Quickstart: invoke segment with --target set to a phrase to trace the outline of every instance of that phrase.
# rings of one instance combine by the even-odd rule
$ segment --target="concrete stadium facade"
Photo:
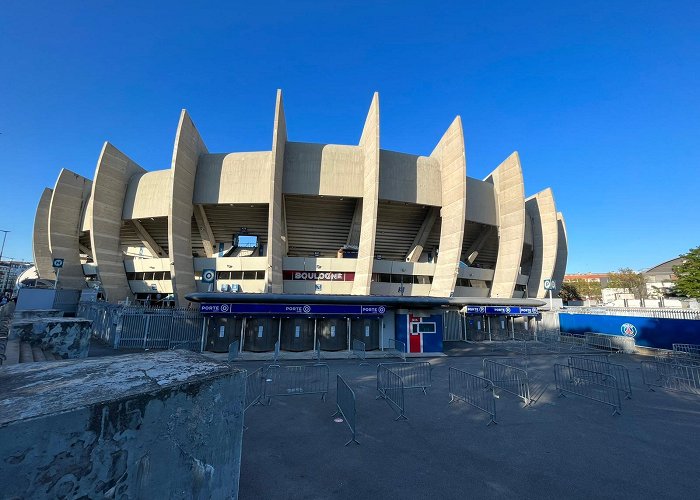
[[[108,302],[135,300],[184,306],[188,295],[211,290],[202,279],[203,270],[216,270],[216,291],[233,290],[243,294],[302,294],[348,296],[458,297],[479,299],[483,302],[545,297],[543,279],[564,276],[567,253],[565,224],[549,188],[526,198],[519,155],[513,152],[484,179],[469,178],[461,119],[456,117],[428,157],[380,149],[380,98],[374,94],[357,145],[315,144],[289,141],[281,92],[277,93],[270,151],[210,153],[186,110],[181,112],[169,170],[147,171],[107,141],[103,146],[92,181],[64,168],[53,186],[43,191],[36,212],[33,243],[34,258],[40,278],[56,279],[51,259],[64,259],[58,287],[83,288],[95,280]]]

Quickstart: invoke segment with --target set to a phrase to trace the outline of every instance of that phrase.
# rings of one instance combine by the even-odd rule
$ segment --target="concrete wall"
[[[466,220],[492,226],[497,226],[499,221],[495,190],[493,184],[473,178],[467,177],[466,182],[467,201]]]
[[[440,168],[435,158],[420,156],[385,150],[380,150],[379,199],[427,205],[439,207],[442,201],[441,180]]]
[[[533,261],[529,276],[528,291],[530,297],[543,298],[547,295],[543,281],[553,276],[557,256],[558,240],[558,228],[556,207],[551,189],[548,188],[526,199],[525,206],[527,213],[532,218],[533,250]]]
[[[458,272],[463,239],[466,214],[466,158],[464,140],[461,120],[458,116],[448,129],[432,153],[430,157],[436,159],[440,167],[442,196],[441,222],[442,220],[439,248],[439,253],[432,285],[430,292],[430,296],[447,297],[453,292]]]
[[[50,351],[64,359],[71,359],[86,358],[88,354],[90,338],[92,331],[92,321],[83,318],[44,317],[42,318],[24,319],[13,321],[11,328],[11,338],[19,338],[23,341],[28,342],[33,346],[37,346]]]
[[[340,196],[359,198],[363,197],[363,165],[364,159],[363,150],[357,146],[287,142],[285,148],[283,190],[285,194]]]
[[[374,247],[376,231],[379,184],[380,160],[380,127],[379,96],[376,92],[373,97],[363,130],[359,145],[363,152],[364,159],[363,168],[363,182],[362,211],[359,248],[354,282],[352,290],[352,295],[370,295],[370,290],[372,269],[374,258]]]
[[[240,469],[245,383],[245,372],[192,353],[170,351],[158,353],[136,354],[67,362],[22,364],[0,369],[0,384],[4,389],[4,396],[0,402],[0,454],[4,479],[1,494],[7,498],[159,498],[184,499],[237,498]]]
[[[518,154],[514,152],[487,177],[486,181],[492,183],[496,194],[498,219],[499,241],[498,256],[490,296],[500,298],[507,298],[512,297],[518,277],[524,241],[525,221],[525,205],[523,176]]]
[[[52,260],[49,242],[48,224],[49,212],[53,190],[49,188],[45,188],[38,204],[34,220],[33,237],[33,256],[38,275],[43,279],[55,279],[55,273],[52,266]]]
[[[261,182],[261,179],[267,179],[270,175],[271,160],[269,151],[259,152],[233,153],[223,154],[206,154],[201,156],[197,169],[193,199],[193,204],[262,203],[269,203],[271,185],[267,182]]]
[[[168,238],[171,278],[176,297],[176,304],[182,306],[186,304],[185,296],[196,291],[196,286],[193,271],[193,263],[191,233],[191,228],[193,213],[193,194],[198,162],[200,155],[208,153],[207,149],[189,115],[186,110],[182,110],[175,141],[171,167],[171,176],[172,180],[168,218]]]
[[[169,212],[170,201],[169,197],[171,189],[171,170],[159,170],[139,175],[135,175],[130,179],[124,202],[122,217],[125,220],[161,217],[167,217]]]
[[[120,239],[120,232],[122,221],[122,209],[130,179],[135,175],[142,174],[146,171],[108,142],[105,142],[98,161],[91,193],[92,206],[91,217],[91,243],[94,262],[98,270],[98,275],[107,300],[114,302],[124,300],[132,297],[124,271],[123,256]]]
[[[48,224],[49,240],[52,259],[59,258],[64,259],[64,263],[59,275],[59,287],[80,289],[85,287],[85,281],[80,258],[79,241],[79,230],[84,212],[86,208],[91,190],[91,181],[77,174],[66,169],[62,169],[56,182],[50,203]]]

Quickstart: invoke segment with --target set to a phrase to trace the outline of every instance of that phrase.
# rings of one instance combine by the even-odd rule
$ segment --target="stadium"
[[[52,188],[45,188],[38,205],[34,222],[33,251],[39,278],[57,281],[58,288],[97,289],[100,298],[113,303],[129,301],[160,307],[197,307],[210,317],[208,347],[219,351],[240,335],[242,350],[269,351],[277,340],[289,351],[311,350],[318,339],[323,350],[347,350],[352,339],[364,339],[370,351],[393,339],[405,342],[409,352],[441,352],[447,311],[461,311],[474,319],[469,328],[504,330],[532,321],[547,292],[543,281],[551,278],[560,285],[565,272],[567,252],[566,227],[549,188],[526,197],[519,155],[513,152],[484,179],[469,178],[461,119],[456,117],[428,157],[380,149],[379,96],[375,94],[356,145],[319,144],[288,141],[281,90],[277,93],[270,151],[210,153],[186,110],[180,114],[170,169],[147,171],[107,141],[103,146],[92,181],[63,168]],[[61,270],[54,268],[54,259],[63,259]]]

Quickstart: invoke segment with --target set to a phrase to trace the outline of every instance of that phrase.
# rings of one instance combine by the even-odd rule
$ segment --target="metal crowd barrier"
[[[617,335],[597,334],[599,333],[586,332],[585,337],[587,346],[612,352],[622,352],[631,353],[635,352],[635,343],[633,337],[625,337]]]
[[[240,349],[240,340],[235,340],[229,344],[228,357],[228,361],[235,361],[238,357]]]
[[[280,341],[278,340],[274,345],[274,349],[272,361],[273,362],[273,366],[278,366],[280,354]]]
[[[683,365],[700,366],[700,358],[696,359],[689,355],[685,352],[677,351],[667,351],[660,354],[654,355],[654,360],[659,362]]]
[[[348,425],[352,434],[352,438],[347,442],[346,441],[345,446],[353,442],[359,445],[359,443],[356,439],[356,398],[354,392],[338,373],[336,379],[337,380],[336,401],[337,410],[332,416],[340,414]]]
[[[682,353],[686,355],[691,358],[694,358],[700,360],[700,345],[694,344],[680,344],[674,343],[672,346],[674,352]]]
[[[406,355],[407,351],[405,343],[401,341],[393,339],[387,339],[389,346],[388,348],[383,348],[383,351],[387,357],[392,357],[397,356],[405,362],[406,360]]]
[[[643,381],[649,390],[653,391],[652,386],[658,387],[672,391],[689,393],[691,394],[700,395],[700,366],[676,364],[654,361],[642,361],[641,365]]]
[[[493,361],[485,358],[483,362],[484,378],[488,379],[494,387],[506,392],[510,393],[522,399],[526,407],[532,403],[529,386],[528,374],[525,369],[519,368],[502,363]]]
[[[321,341],[317,340],[316,341],[314,352],[314,360],[315,358],[317,364],[321,364],[321,351],[320,342]]]
[[[631,384],[628,369],[622,365],[611,363],[607,361],[602,361],[588,357],[569,356],[568,361],[568,365],[573,367],[601,373],[613,376],[618,385],[617,387],[620,392],[624,393],[626,399],[631,399],[632,394]]]
[[[560,364],[555,364],[554,369],[556,389],[559,391],[559,396],[565,396],[565,392],[577,395],[598,402],[608,405],[613,407],[613,415],[621,413],[621,405],[617,382],[614,376],[602,373]]]
[[[384,399],[392,409],[398,412],[398,416],[394,420],[402,419],[406,421],[405,410],[404,385],[401,377],[384,365],[379,364],[377,368],[377,390],[379,394],[376,399]]]
[[[420,388],[427,395],[427,388],[432,386],[432,381],[431,374],[432,368],[429,362],[404,362],[400,363],[384,363],[380,365],[392,371],[401,377],[404,389]]]
[[[449,371],[449,387],[450,403],[456,400],[461,400],[474,407],[486,413],[490,416],[490,420],[487,426],[492,423],[496,424],[496,406],[492,383],[488,380],[484,378],[450,366]]]
[[[357,357],[360,361],[359,365],[370,365],[366,360],[366,344],[362,341],[353,338],[350,357]]]
[[[315,365],[291,366],[287,366],[271,365],[267,367],[264,392],[264,395],[269,405],[272,397],[283,396],[317,394],[321,394],[321,399],[325,401],[329,386],[329,368],[327,364],[313,364]]]
[[[262,399],[264,395],[264,384],[266,378],[262,367],[246,375],[246,390],[244,411],[256,404],[263,404]]]

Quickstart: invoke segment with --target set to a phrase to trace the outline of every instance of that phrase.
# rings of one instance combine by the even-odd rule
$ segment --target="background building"
[[[12,293],[17,279],[23,272],[32,266],[32,262],[5,260],[0,262],[0,297],[6,293]]]

